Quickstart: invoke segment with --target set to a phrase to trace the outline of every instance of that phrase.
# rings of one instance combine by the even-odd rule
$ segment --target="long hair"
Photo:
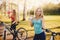
[[[12,10],[14,15],[16,15],[16,10]]]
[[[41,15],[39,15],[42,19],[44,15],[43,13],[43,9],[39,7],[34,11],[34,13],[35,15],[37,11],[39,8],[42,12],[41,11]]]

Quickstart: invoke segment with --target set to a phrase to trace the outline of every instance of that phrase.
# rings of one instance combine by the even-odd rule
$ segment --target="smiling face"
[[[42,9],[41,8],[37,8],[35,14],[37,16],[41,16],[42,14]]]

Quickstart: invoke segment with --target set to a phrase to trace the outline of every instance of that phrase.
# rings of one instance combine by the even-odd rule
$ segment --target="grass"
[[[48,16],[44,16],[45,22],[45,27],[48,28],[53,28],[51,30],[55,32],[60,32],[60,28],[55,28],[59,26],[60,26],[60,16],[53,16],[55,15],[51,16],[52,15]],[[29,18],[28,16],[27,21],[20,21],[19,26],[18,24],[17,29],[21,27],[25,28],[27,30],[33,30],[34,28],[29,25],[28,17]],[[34,31],[28,31],[28,37],[33,36],[34,35]],[[2,20],[5,22],[10,22],[11,20],[7,18],[4,19],[4,16]],[[47,40],[49,40],[50,36],[47,36]],[[19,18],[22,19],[22,17]],[[59,38],[58,35],[57,37]],[[58,38],[57,40],[59,40]]]
[[[58,26],[60,26],[60,16],[55,16],[57,15],[53,16],[55,15],[52,16],[51,15],[47,16],[44,16],[45,22],[45,27],[48,28],[54,28]],[[29,29],[33,29],[33,27],[30,27],[28,19],[30,17],[25,18],[28,20],[26,21],[21,21],[19,22],[21,23],[17,26],[17,30],[19,27],[23,27],[28,30]],[[8,17],[4,17],[3,16],[2,21],[6,22],[10,22],[11,21]],[[21,17],[20,17],[20,20],[23,18]]]

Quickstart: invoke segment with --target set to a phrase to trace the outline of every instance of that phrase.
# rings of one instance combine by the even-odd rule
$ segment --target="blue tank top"
[[[42,27],[42,20],[41,19],[35,20],[37,19],[33,19],[32,21],[34,28],[35,34],[39,34],[43,32]]]

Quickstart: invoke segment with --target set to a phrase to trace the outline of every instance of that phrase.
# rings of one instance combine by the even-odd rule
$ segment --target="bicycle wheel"
[[[18,31],[17,36],[18,34],[18,39],[21,40],[26,40],[27,38],[27,34],[28,36],[27,30],[23,28],[19,28]]]
[[[13,36],[8,29],[6,29],[3,34],[3,40],[8,40],[13,39]]]
[[[6,30],[4,30],[3,35],[3,40],[6,40]]]

